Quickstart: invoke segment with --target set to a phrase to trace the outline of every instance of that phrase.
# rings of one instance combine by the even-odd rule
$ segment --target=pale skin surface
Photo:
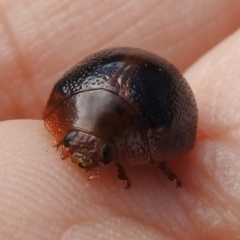
[[[41,119],[41,114],[51,88],[60,76],[71,66],[88,54],[102,48],[118,46],[135,46],[154,52],[167,58],[183,71],[195,94],[199,110],[199,126],[195,149],[187,156],[171,163],[172,168],[184,184],[179,190],[156,168],[149,166],[127,167],[126,171],[132,182],[132,188],[124,191],[124,184],[117,181],[117,171],[114,166],[100,172],[100,179],[91,182],[87,181],[88,174],[69,161],[60,161],[60,154],[52,145],[52,140],[45,129],[41,120],[25,120],[3,121],[0,125],[0,239],[72,239],[236,239],[240,238],[240,147],[240,29],[240,1],[184,1],[178,5],[173,1],[149,1],[144,5],[139,5],[133,1],[123,5],[121,0],[99,5],[98,1],[84,2],[73,5],[70,1],[5,1],[1,0],[0,5],[0,68],[1,120],[16,119]],[[200,57],[199,61],[192,65]]]

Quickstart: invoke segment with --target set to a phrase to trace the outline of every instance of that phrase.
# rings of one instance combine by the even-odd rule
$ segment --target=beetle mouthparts
[[[86,156],[80,153],[76,152],[77,153],[73,153],[71,156],[71,160],[72,162],[77,164],[78,166],[82,168],[91,169],[93,164],[93,163],[92,159],[87,158]]]

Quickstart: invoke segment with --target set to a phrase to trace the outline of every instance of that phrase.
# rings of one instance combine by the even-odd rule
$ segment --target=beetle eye
[[[73,140],[76,136],[77,135],[77,131],[72,131],[68,133],[63,140],[63,143],[64,147],[70,147],[70,146],[69,142],[72,141],[73,141]]]
[[[101,161],[105,164],[110,164],[113,160],[113,152],[110,146],[106,144],[105,144],[102,149],[102,151],[103,161]]]

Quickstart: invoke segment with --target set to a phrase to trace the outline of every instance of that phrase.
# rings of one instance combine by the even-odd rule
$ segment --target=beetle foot
[[[176,184],[176,188],[181,187],[182,187],[182,183],[181,182],[178,178],[172,171],[168,166],[166,161],[159,163],[159,166],[168,178],[169,180],[175,182]]]
[[[126,182],[126,185],[125,189],[127,189],[131,187],[131,182],[127,175],[126,175],[124,167],[117,163],[116,165],[118,168],[118,180]]]
[[[69,157],[70,157],[69,148],[64,148],[66,147],[62,146],[61,152],[61,156],[60,154],[62,160],[64,160]]]
[[[95,172],[95,173],[90,174],[88,178],[89,181],[91,181],[99,178],[100,177],[100,173],[99,172]]]
[[[69,157],[70,157],[71,154],[69,152],[69,148],[64,147],[64,145],[62,145],[62,142],[58,142],[54,141],[54,143],[53,147],[56,147],[58,151],[59,147],[61,147],[61,154],[60,156],[62,160],[64,160]]]

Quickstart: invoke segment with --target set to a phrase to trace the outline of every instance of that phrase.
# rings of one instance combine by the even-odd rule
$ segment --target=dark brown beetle
[[[124,170],[124,166],[151,163],[161,168],[171,181],[176,181],[177,187],[182,185],[165,161],[179,157],[189,152],[194,147],[197,123],[197,109],[194,96],[187,82],[175,67],[164,59],[156,55],[134,48],[114,48],[101,51],[89,56],[79,63],[63,76],[53,89],[43,114],[44,123],[57,145],[62,147],[61,159],[69,157],[82,168],[89,170],[99,166],[104,167],[114,164],[118,166],[118,178],[127,182],[126,188],[130,187],[131,183]],[[96,178],[98,174],[90,176],[90,179]]]

